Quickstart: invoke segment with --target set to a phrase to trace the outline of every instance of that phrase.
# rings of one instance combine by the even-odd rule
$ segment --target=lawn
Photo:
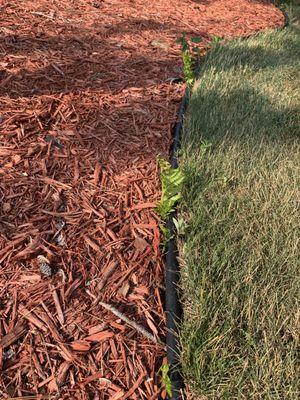
[[[179,218],[187,223],[180,244],[184,316],[181,331],[183,374],[192,399],[296,399],[299,394],[299,359],[296,354],[299,349],[299,305],[300,281],[299,248],[300,152],[299,129],[300,38],[297,21],[293,19],[290,27],[280,31],[271,31],[243,40],[235,40],[216,45],[203,61],[199,78],[194,87],[185,123],[180,163],[185,176]]]

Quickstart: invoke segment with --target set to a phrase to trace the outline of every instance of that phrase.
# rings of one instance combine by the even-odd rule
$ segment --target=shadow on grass
[[[191,120],[200,127],[205,139],[216,137],[221,137],[225,134],[232,135],[233,120],[236,126],[240,128],[236,134],[241,137],[246,131],[253,131],[253,127],[256,127],[255,135],[263,133],[271,137],[276,133],[270,129],[274,126],[277,130],[281,130],[287,134],[290,132],[294,135],[297,131],[297,121],[299,118],[299,107],[281,106],[276,107],[274,104],[267,96],[263,95],[256,90],[250,87],[228,90],[226,94],[223,94],[217,90],[209,90],[204,93],[197,93],[197,97],[194,101],[190,108],[189,114],[192,114]],[[208,103],[214,106],[209,110]],[[202,118],[204,114],[207,118]],[[214,119],[211,115],[215,115]]]
[[[228,44],[220,45],[210,53],[208,55],[203,67],[207,70],[211,68],[215,71],[225,71],[230,69],[234,69],[238,70],[244,67],[251,67],[255,73],[256,72],[261,69],[276,69],[289,64],[291,58],[300,57],[300,43],[296,36],[288,35],[287,36],[283,30],[281,40],[281,48],[275,48],[272,43],[274,39],[273,36],[273,32],[265,34],[268,38],[265,44],[256,43],[260,34],[256,35],[249,39],[251,44],[250,46],[243,40],[237,40]],[[214,60],[219,55],[222,61],[216,64]]]

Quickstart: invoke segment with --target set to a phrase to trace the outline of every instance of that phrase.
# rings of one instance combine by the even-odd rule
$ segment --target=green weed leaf
[[[185,233],[187,226],[187,224],[185,220],[181,218],[178,219],[174,218],[173,217],[173,222],[177,231],[177,235],[179,236],[183,236]]]
[[[192,86],[195,80],[195,76],[193,68],[193,59],[190,51],[185,51],[182,53],[183,65],[183,71],[186,83],[190,86]]]
[[[211,39],[211,43],[212,45],[216,45],[223,41],[223,38],[218,36],[212,36]]]
[[[201,142],[200,147],[200,152],[203,157],[211,148],[212,146],[212,143],[206,140],[205,140]]]
[[[161,199],[156,208],[156,210],[161,217],[164,221],[170,213],[174,210],[174,206],[180,198],[181,196],[180,190],[181,191],[183,180],[183,175],[181,171],[177,168],[176,169],[172,168],[169,162],[162,158],[158,156],[158,161],[160,168],[160,176],[162,187],[162,194]]]
[[[173,236],[170,231],[165,225],[161,224],[159,226],[163,237],[162,238],[160,242],[160,246],[163,253],[166,251],[168,242],[173,238]]]
[[[200,50],[198,47],[194,47],[190,48],[189,42],[187,40],[185,34],[181,34],[183,35],[175,42],[181,45],[182,56],[183,68],[183,72],[184,78],[188,86],[192,86],[195,81],[196,77],[194,71],[194,63],[193,54],[194,56],[200,52]],[[191,42],[196,43],[200,43],[202,39],[201,38],[193,37],[195,38],[191,38]]]
[[[171,380],[169,376],[169,366],[168,364],[164,364],[160,367],[159,372],[160,374],[161,372],[161,377],[162,383],[164,386],[168,396],[171,397],[172,397],[172,387]]]
[[[191,37],[191,42],[196,43],[201,43],[202,42],[202,38],[200,37],[193,37],[192,39]]]

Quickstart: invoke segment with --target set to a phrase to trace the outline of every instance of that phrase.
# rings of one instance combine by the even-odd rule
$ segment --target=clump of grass
[[[195,85],[186,121],[181,159],[181,166],[185,176],[179,217],[188,221],[184,239],[180,245],[182,264],[182,277],[184,320],[181,330],[183,372],[187,384],[195,399],[296,399],[299,395],[299,315],[300,273],[299,231],[300,169],[299,114],[300,99],[299,86],[299,71],[300,41],[298,32],[291,27],[284,30],[265,33],[245,40],[236,40],[213,48],[202,65],[200,79]]]

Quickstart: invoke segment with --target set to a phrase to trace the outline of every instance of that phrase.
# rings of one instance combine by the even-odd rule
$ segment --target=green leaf
[[[218,36],[212,36],[211,39],[211,44],[216,45],[223,41],[223,38]]]
[[[172,397],[172,385],[171,380],[169,376],[169,365],[167,364],[163,364],[160,368],[158,372],[161,373],[161,377],[162,383],[164,386],[168,396],[171,397]]]
[[[185,52],[183,51],[187,51],[189,50],[189,46],[187,41],[186,38],[185,34],[183,33],[181,37],[176,40],[176,43],[181,45],[182,47],[182,51]]]
[[[183,68],[183,72],[186,83],[190,86],[192,86],[195,80],[195,74],[193,68],[193,58],[191,53],[189,52],[191,51],[184,51],[183,53],[182,51]]]
[[[200,152],[203,157],[211,148],[212,146],[212,143],[206,140],[205,140],[201,142],[200,147]]]
[[[191,42],[196,43],[201,43],[202,42],[202,38],[200,37],[193,37],[192,39],[191,37]]]
[[[159,227],[161,231],[163,237],[162,238],[160,242],[160,245],[162,253],[166,253],[165,252],[167,249],[167,245],[169,241],[173,238],[173,236],[170,231],[165,225],[161,224],[160,223]]]
[[[177,235],[179,236],[183,236],[185,233],[187,227],[187,223],[181,218],[178,219],[174,218],[173,217],[173,222],[177,231]]]
[[[183,181],[183,175],[181,171],[177,168],[176,169],[172,168],[169,162],[162,158],[158,156],[158,161],[160,168],[160,176],[162,187],[162,194],[161,199],[157,205],[156,210],[161,217],[165,220],[170,213],[174,210],[175,205],[181,197],[181,193],[180,193]]]

